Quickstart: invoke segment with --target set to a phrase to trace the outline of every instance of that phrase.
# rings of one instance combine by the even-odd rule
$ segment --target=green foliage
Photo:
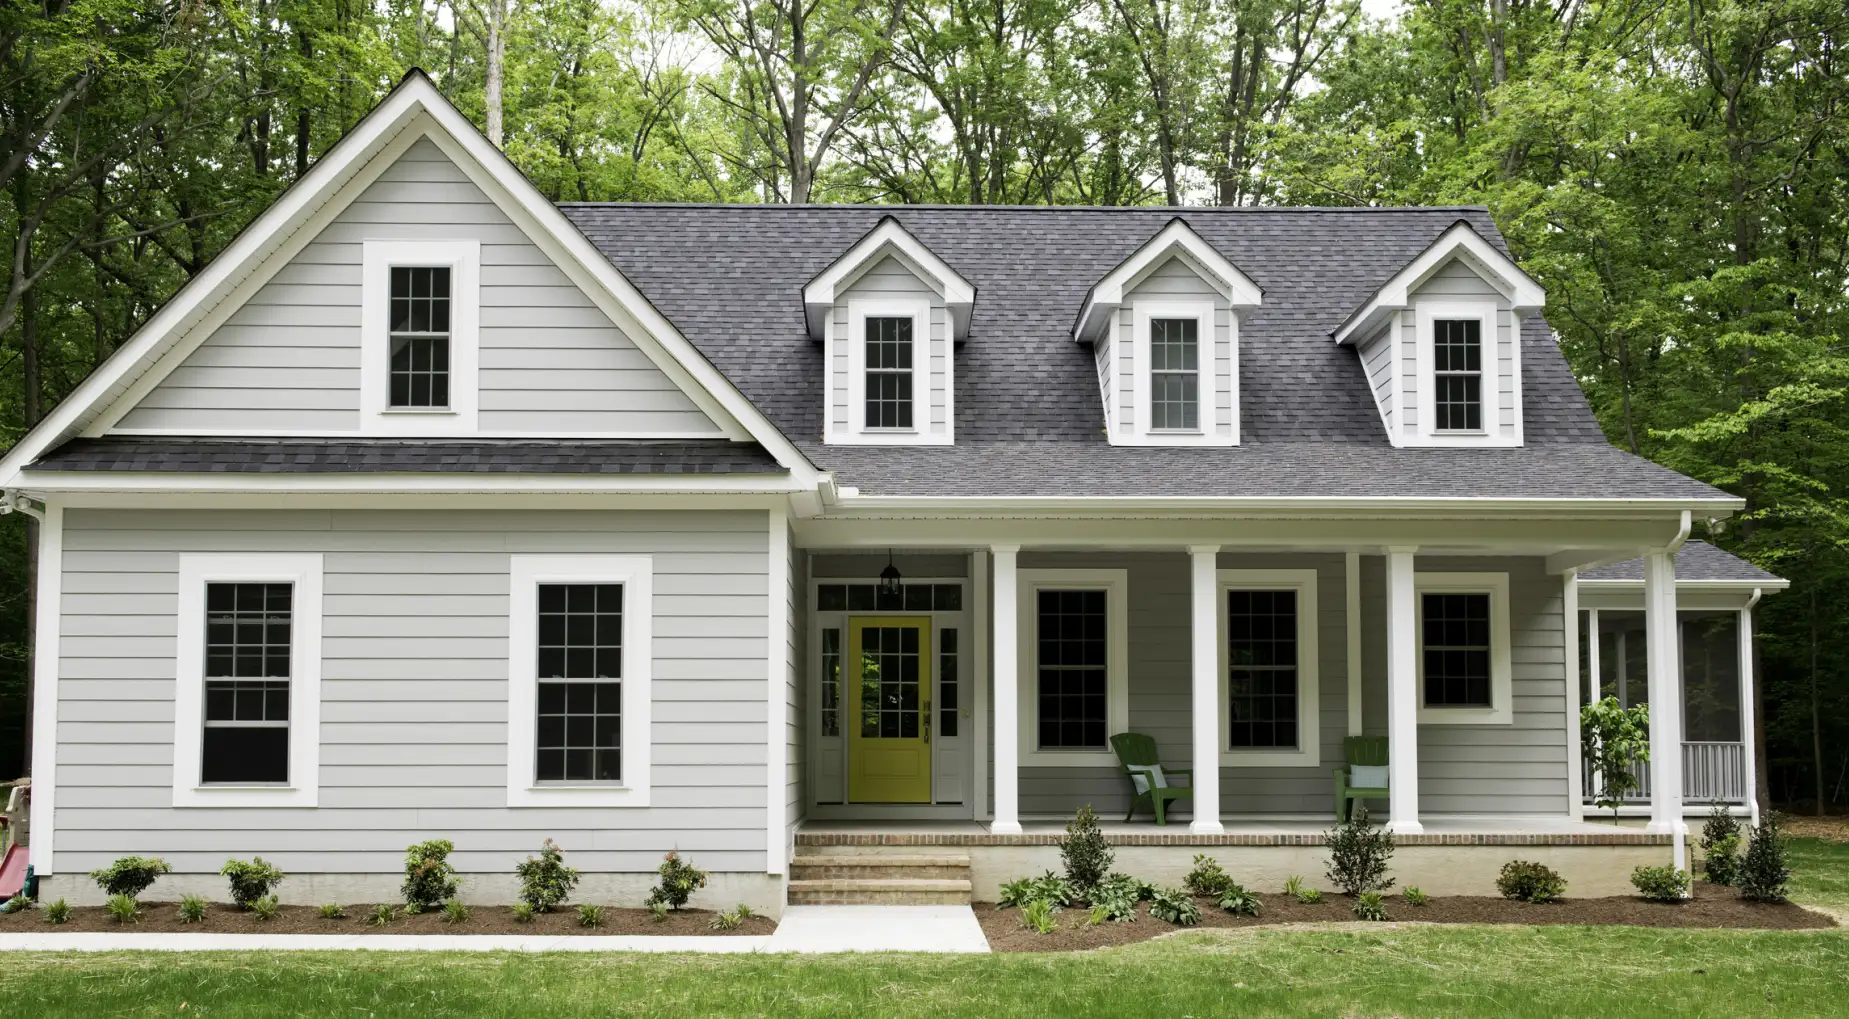
[[[1059,847],[1068,883],[1081,895],[1105,877],[1114,859],[1114,852],[1097,823],[1097,818],[1090,805],[1080,808],[1073,819],[1066,827],[1066,834]]]
[[[1351,907],[1352,914],[1359,920],[1377,922],[1389,919],[1385,909],[1382,891],[1370,890],[1357,895]]]
[[[468,906],[459,899],[452,898],[444,902],[442,909],[444,916],[444,922],[450,924],[458,924],[468,921],[471,912]]]
[[[31,910],[33,902],[22,894],[17,894],[0,905],[0,913],[11,914]]]
[[[1235,884],[1230,876],[1226,874],[1217,861],[1205,854],[1196,854],[1193,858],[1193,868],[1184,878],[1183,886],[1196,895],[1212,897],[1217,896]]]
[[[743,918],[736,910],[718,912],[709,922],[709,926],[715,930],[732,930],[737,928],[742,924]]]
[[[1496,883],[1500,894],[1505,898],[1534,903],[1550,903],[1560,901],[1566,890],[1566,881],[1560,874],[1540,863],[1516,860],[1503,865]]]
[[[579,926],[587,928],[594,928],[601,927],[604,922],[602,905],[587,903],[581,903],[576,908]]]
[[[325,919],[343,919],[347,916],[343,905],[336,903],[328,903],[317,907],[319,916]]]
[[[1038,878],[1022,878],[1002,883],[997,903],[998,907],[1019,906],[1034,900],[1046,900],[1057,909],[1079,899],[1069,881],[1049,870]]]
[[[397,908],[391,903],[379,903],[374,906],[367,916],[367,923],[374,927],[384,927],[397,920]]]
[[[563,865],[563,852],[550,838],[543,843],[540,854],[537,858],[531,857],[516,866],[516,873],[521,881],[519,898],[541,912],[549,912],[556,906],[565,902],[580,880],[580,871]]]
[[[71,908],[65,900],[61,898],[46,906],[46,921],[51,924],[58,925],[64,924],[69,920],[71,913]]]
[[[1388,863],[1394,851],[1393,837],[1385,829],[1370,824],[1366,807],[1356,803],[1349,818],[1323,834],[1328,854],[1327,879],[1351,896],[1364,891],[1390,889],[1394,880],[1388,876]]]
[[[1311,905],[1319,904],[1324,900],[1320,890],[1312,887],[1304,889],[1297,894],[1297,898],[1300,904]]]
[[[108,867],[90,872],[89,876],[105,892],[112,896],[120,894],[136,899],[153,884],[158,877],[171,872],[171,866],[163,859],[128,856],[118,859]]]
[[[1416,886],[1407,886],[1403,892],[1403,899],[1409,906],[1420,907],[1429,905],[1429,896]]]
[[[1199,923],[1201,916],[1200,910],[1193,898],[1184,888],[1158,888],[1151,897],[1149,911],[1152,916],[1180,926],[1192,926]]]
[[[1596,805],[1613,811],[1614,820],[1627,795],[1640,787],[1632,766],[1649,761],[1649,718],[1647,705],[1637,704],[1626,710],[1614,695],[1601,700],[1582,706],[1580,717],[1582,745],[1598,784],[1599,794]]]
[[[669,906],[665,901],[656,900],[645,903],[651,914],[651,921],[657,923],[665,922],[669,915]]]
[[[660,881],[652,890],[645,904],[651,907],[656,903],[665,903],[669,908],[677,910],[686,905],[694,891],[705,886],[708,879],[708,873],[693,867],[691,863],[682,859],[676,851],[669,851],[658,869]]]
[[[1690,888],[1690,876],[1686,871],[1667,865],[1654,866],[1639,866],[1635,868],[1631,877],[1632,883],[1644,898],[1651,901],[1679,903],[1686,899]]]
[[[125,892],[110,894],[106,904],[107,911],[117,924],[132,923],[139,923],[140,907],[135,897]]]
[[[738,903],[734,908],[734,912],[742,919],[749,918],[756,915],[754,910],[748,904],[742,903]]]
[[[248,910],[256,900],[270,893],[285,877],[282,870],[256,856],[250,861],[228,860],[221,869],[221,876],[228,877],[232,901]]]
[[[535,909],[530,902],[521,901],[513,904],[511,908],[515,922],[524,924],[533,922],[536,915]]]
[[[1058,928],[1054,915],[1058,907],[1047,899],[1034,899],[1021,904],[1019,922],[1025,927],[1043,935],[1052,933]]]
[[[197,923],[204,920],[207,909],[207,901],[202,897],[197,895],[189,894],[182,897],[178,910],[178,918],[181,923],[186,924]]]
[[[1261,913],[1262,904],[1257,895],[1238,884],[1229,882],[1218,895],[1218,906],[1224,911],[1237,915],[1256,917]]]
[[[1780,828],[1782,818],[1774,812],[1767,812],[1750,835],[1745,853],[1741,857],[1737,877],[1741,897],[1750,901],[1774,903],[1786,901],[1787,883],[1791,875],[1788,863],[1789,848]]]
[[[272,895],[266,895],[255,900],[248,905],[250,910],[260,922],[272,919],[278,914],[280,906],[277,898]]]
[[[1727,804],[1717,801],[1704,824],[1700,840],[1703,873],[1706,880],[1713,884],[1727,886],[1735,883],[1740,864],[1739,854],[1741,833],[1739,821],[1732,814]]]
[[[408,846],[405,859],[405,879],[400,889],[408,912],[432,909],[456,895],[460,884],[453,867],[447,861],[447,856],[455,849],[453,843],[447,840],[432,840]]]

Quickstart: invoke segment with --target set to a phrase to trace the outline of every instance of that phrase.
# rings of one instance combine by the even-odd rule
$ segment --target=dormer
[[[1177,217],[1090,288],[1073,329],[1074,340],[1093,345],[1109,442],[1122,446],[1227,446],[1239,444],[1239,320],[1262,302],[1260,287]]]
[[[1332,334],[1337,343],[1356,347],[1390,438],[1394,446],[1522,446],[1521,322],[1544,306],[1544,291],[1512,260],[1461,220],[1394,276]]]
[[[954,444],[954,345],[967,337],[975,287],[889,215],[804,288],[805,316],[810,336],[824,344],[824,442],[829,444],[944,445]]]

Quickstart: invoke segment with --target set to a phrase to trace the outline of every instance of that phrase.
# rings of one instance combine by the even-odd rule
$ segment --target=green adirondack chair
[[[1345,765],[1334,770],[1335,805],[1337,821],[1349,818],[1353,801],[1371,799],[1388,799],[1390,795],[1387,785],[1358,787],[1351,784],[1351,767],[1358,766],[1386,767],[1389,761],[1388,738],[1384,736],[1351,736],[1344,739]]]
[[[1154,769],[1161,766],[1155,742],[1149,735],[1127,732],[1111,736],[1110,742],[1131,784],[1133,801],[1124,821],[1129,822],[1139,808],[1147,806],[1153,810],[1156,825],[1166,825],[1167,805],[1173,801],[1191,799],[1191,788],[1156,784]],[[1191,785],[1191,770],[1161,767],[1163,782],[1175,775],[1187,776]],[[1135,777],[1139,772],[1145,776],[1149,788],[1145,791],[1138,791]]]

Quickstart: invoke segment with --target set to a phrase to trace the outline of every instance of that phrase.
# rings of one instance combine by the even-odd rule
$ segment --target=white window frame
[[[248,554],[184,553],[179,558],[172,806],[177,807],[317,807],[320,739],[323,584],[322,554]],[[290,583],[293,587],[291,607],[291,653],[288,785],[204,783],[200,781],[204,737],[206,594],[207,583]]]
[[[1500,356],[1500,310],[1494,302],[1419,301],[1416,306],[1415,325],[1418,419],[1417,432],[1419,444],[1434,446],[1520,445],[1519,429],[1513,439],[1504,433],[1501,424],[1501,406],[1503,378]],[[1440,320],[1474,320],[1480,321],[1482,371],[1480,391],[1484,427],[1479,430],[1441,430],[1436,427],[1435,323]],[[1512,369],[1517,372],[1516,397],[1519,404],[1519,357],[1518,353]]]
[[[931,302],[924,299],[870,299],[848,301],[847,360],[848,435],[845,442],[874,445],[907,445],[950,444],[953,439],[953,353],[946,353],[945,391],[941,394],[947,423],[944,434],[933,433],[931,426],[933,407],[940,395],[932,383],[930,369],[932,338],[931,327]],[[870,318],[910,318],[913,323],[912,365],[914,414],[912,428],[869,428],[866,423],[866,321]]]
[[[1313,569],[1223,569],[1218,571],[1216,616],[1218,620],[1218,706],[1221,754],[1219,762],[1223,765],[1292,767],[1313,766],[1321,764],[1318,572]],[[1233,748],[1230,743],[1227,596],[1230,591],[1294,591],[1297,596],[1298,747],[1294,748]]]
[[[1118,760],[1108,743],[1109,736],[1128,731],[1128,571],[1124,569],[1026,569],[1017,571],[1018,676],[1019,764],[1025,766],[1079,767],[1117,766]],[[1038,591],[1053,589],[1105,590],[1106,596],[1107,630],[1106,746],[1100,750],[1041,750],[1038,738]]]
[[[1218,307],[1211,301],[1133,300],[1131,311],[1133,330],[1130,355],[1133,381],[1134,419],[1126,434],[1127,444],[1160,446],[1238,445],[1238,399],[1233,395],[1231,436],[1221,435],[1220,400],[1238,376],[1237,318],[1228,312],[1232,378],[1228,378],[1219,371]],[[1152,430],[1151,400],[1152,387],[1151,322],[1155,319],[1195,319],[1198,324],[1199,347],[1197,392],[1199,404],[1199,428]],[[1121,407],[1122,386],[1114,386],[1112,399]]]
[[[652,555],[514,555],[510,557],[509,682],[507,752],[507,807],[647,807],[650,799],[650,748],[652,649]],[[623,585],[622,738],[622,781],[618,783],[538,783],[536,778],[538,586],[547,583]]]
[[[360,425],[362,434],[402,436],[473,434],[477,430],[479,406],[480,241],[466,239],[441,240],[367,240],[363,242],[360,379]],[[451,270],[449,361],[450,367],[449,407],[445,408],[396,408],[389,405],[390,359],[390,270],[397,266],[448,266]]]
[[[1419,572],[1414,576],[1414,636],[1417,659],[1418,704],[1417,721],[1423,725],[1508,725],[1513,723],[1511,630],[1508,574],[1503,572]],[[1451,706],[1429,706],[1425,699],[1425,655],[1423,620],[1424,596],[1429,593],[1469,593],[1490,595],[1491,704],[1487,707]]]

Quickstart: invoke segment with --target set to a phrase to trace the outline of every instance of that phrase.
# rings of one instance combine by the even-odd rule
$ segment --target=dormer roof
[[[936,291],[943,299],[950,315],[954,340],[961,341],[967,337],[976,288],[943,259],[915,237],[893,215],[887,215],[847,251],[819,273],[802,289],[806,323],[811,339],[821,340],[828,313],[841,293],[863,273],[888,257],[898,260]]]
[[[1226,298],[1236,314],[1241,314],[1262,304],[1263,291],[1252,279],[1204,239],[1182,217],[1175,217],[1094,284],[1087,293],[1073,327],[1073,338],[1081,342],[1093,342],[1123,303],[1125,295],[1140,279],[1172,257],[1181,259],[1195,272],[1215,287]]]
[[[1409,309],[1414,291],[1455,258],[1465,263],[1502,294],[1519,320],[1543,309],[1546,293],[1513,259],[1483,238],[1467,221],[1459,220],[1377,289],[1365,304],[1358,308],[1331,333],[1338,344],[1348,344],[1368,337],[1394,312]]]

